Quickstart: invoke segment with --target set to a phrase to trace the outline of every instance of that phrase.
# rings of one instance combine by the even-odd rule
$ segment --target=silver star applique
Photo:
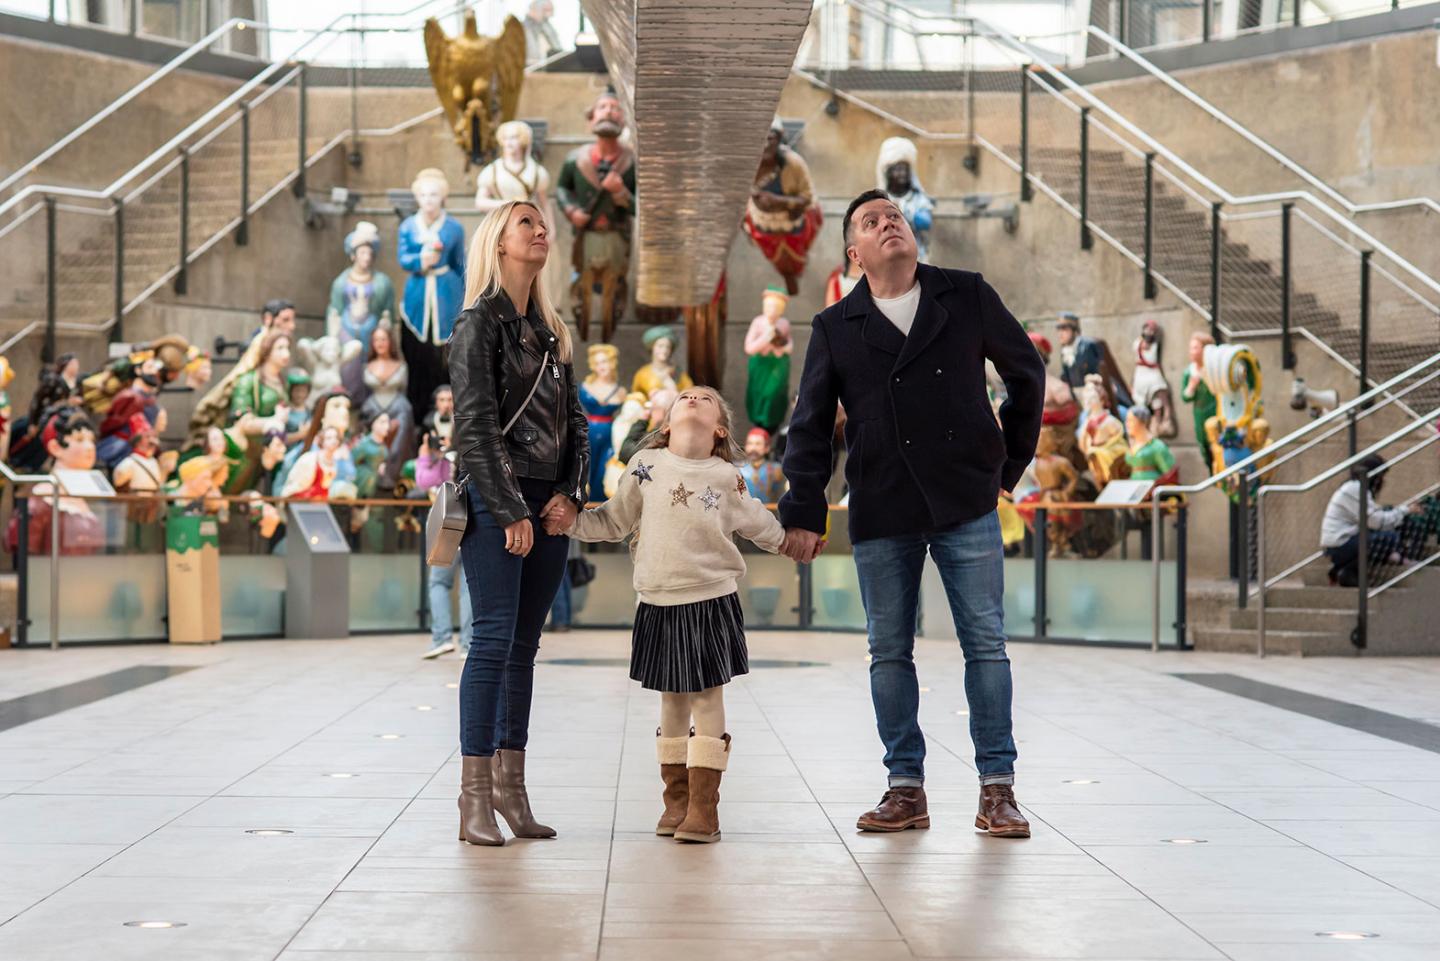
[[[700,495],[700,499],[703,504],[706,511],[714,510],[718,510],[721,499],[721,494],[708,485],[705,491]]]
[[[630,473],[637,478],[638,485],[643,486],[644,482],[653,480],[651,473],[651,467],[641,462],[637,462],[637,466]]]

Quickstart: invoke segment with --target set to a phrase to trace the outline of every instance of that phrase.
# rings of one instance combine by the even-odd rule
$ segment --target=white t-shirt
[[[872,296],[874,304],[902,333],[908,337],[918,310],[921,290],[918,280],[908,292],[896,298],[884,299]]]

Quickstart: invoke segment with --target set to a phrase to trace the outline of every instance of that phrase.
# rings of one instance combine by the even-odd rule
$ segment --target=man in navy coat
[[[1029,827],[1013,795],[1015,751],[1011,714],[1012,683],[1003,624],[1003,552],[996,509],[999,492],[1011,489],[1033,458],[1044,400],[1045,367],[1025,331],[979,274],[918,264],[915,240],[900,210],[883,192],[870,190],[853,200],[843,223],[847,257],[865,273],[850,295],[815,316],[782,467],[791,487],[778,506],[787,532],[786,553],[798,561],[809,562],[823,549],[836,403],[844,403],[851,538],[868,625],[872,697],[890,783],[878,807],[859,817],[860,830],[893,831],[930,826],[924,790],[925,741],[918,723],[919,689],[913,657],[921,574],[927,550],[939,569],[964,654],[966,696],[981,788],[976,825],[999,837],[1029,837]],[[997,422],[988,400],[985,361],[991,361],[1008,393]]]

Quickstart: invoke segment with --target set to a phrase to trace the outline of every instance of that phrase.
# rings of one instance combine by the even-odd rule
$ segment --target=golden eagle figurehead
[[[513,16],[508,17],[499,37],[483,37],[479,34],[474,11],[466,11],[464,31],[455,38],[448,38],[436,18],[425,21],[424,36],[430,74],[455,141],[466,154],[466,167],[487,163],[495,150],[495,130],[499,124],[515,118],[524,77],[526,46],[523,25]]]

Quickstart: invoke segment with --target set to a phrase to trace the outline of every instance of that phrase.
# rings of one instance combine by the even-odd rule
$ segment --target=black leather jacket
[[[583,506],[589,461],[588,421],[579,402],[572,364],[559,362],[554,355],[555,337],[544,324],[533,302],[527,318],[521,318],[503,291],[460,313],[449,346],[449,372],[455,407],[452,441],[463,476],[467,476],[502,527],[531,516],[518,482],[521,478],[552,482],[554,490]],[[522,411],[508,434],[502,437],[502,429],[518,411]],[[538,386],[527,406],[525,401],[538,377]],[[547,350],[551,361],[542,362]]]

